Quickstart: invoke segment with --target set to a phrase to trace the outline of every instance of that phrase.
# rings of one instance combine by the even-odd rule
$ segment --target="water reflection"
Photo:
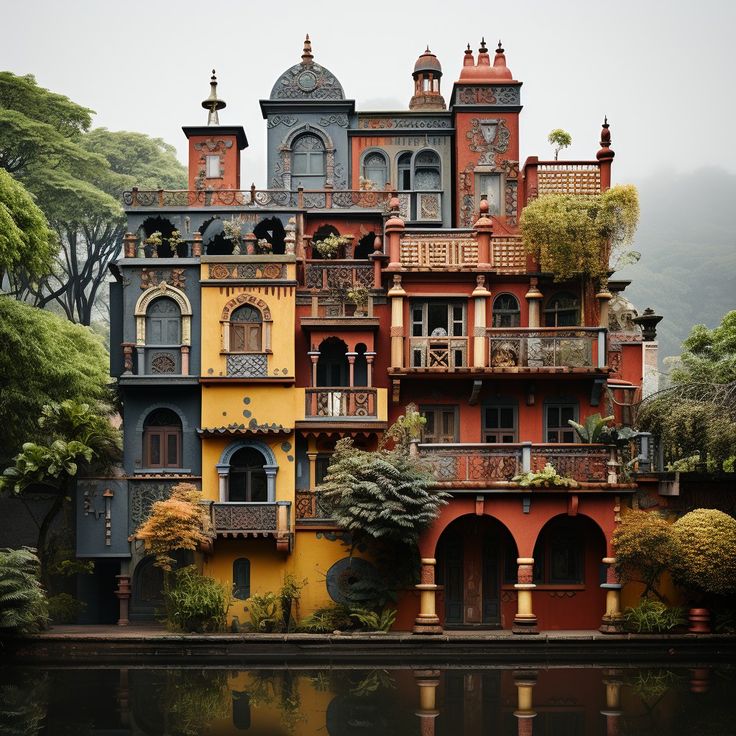
[[[437,736],[467,734],[501,734],[511,736],[579,736],[733,734],[736,708],[733,697],[736,669],[725,666],[714,668],[603,668],[599,667],[450,669],[316,669],[240,670],[209,668],[50,669],[0,668],[0,735],[109,736],[146,735],[186,736],[239,734],[280,735],[305,734],[340,736],[367,734]]]

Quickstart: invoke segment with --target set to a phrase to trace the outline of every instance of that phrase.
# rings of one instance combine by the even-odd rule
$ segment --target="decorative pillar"
[[[420,732],[421,736],[434,736],[435,732],[435,720],[439,714],[439,710],[436,707],[436,691],[440,681],[440,670],[416,670],[414,675],[419,691],[419,708],[415,713],[420,719]]]
[[[537,619],[533,612],[532,599],[532,593],[536,586],[533,582],[533,571],[534,559],[530,557],[525,558],[519,557],[517,561],[518,569],[518,582],[514,585],[517,595],[517,612],[514,618],[512,629],[514,634],[538,634]]]
[[[136,344],[137,362],[137,375],[145,375],[145,344]]]
[[[296,219],[293,217],[289,217],[285,231],[286,232],[285,239],[285,255],[291,255],[295,254],[296,248]]]
[[[376,236],[374,240],[374,251],[369,257],[373,262],[374,279],[373,288],[376,289],[381,289],[381,272],[382,264],[385,258],[383,251],[383,245],[380,237]]]
[[[611,187],[611,175],[612,161],[615,155],[614,151],[610,148],[611,138],[607,117],[605,117],[602,127],[600,144],[601,148],[596,155],[599,162],[601,191],[605,192]]]
[[[126,574],[116,575],[118,586],[115,594],[119,601],[119,618],[117,622],[117,626],[127,626],[129,623],[129,603],[131,596],[131,576]]]
[[[275,484],[276,480],[276,476],[278,469],[278,465],[264,465],[263,467],[266,475],[267,485],[267,498],[269,502],[275,502],[276,498],[276,488]]]
[[[598,325],[602,328],[608,328],[609,324],[609,305],[610,301],[613,297],[608,288],[607,279],[603,278],[601,281],[599,290],[595,296],[599,304],[599,320]]]
[[[390,200],[389,204],[390,210],[390,217],[386,222],[384,227],[386,235],[389,241],[389,264],[387,268],[388,271],[397,271],[402,269],[401,262],[400,247],[401,235],[405,227],[404,222],[399,215],[400,202],[397,196],[393,196]]]
[[[599,712],[606,717],[606,736],[618,736],[620,723],[620,718],[623,712],[621,708],[621,692],[622,684],[621,671],[617,669],[608,669],[603,671],[603,683],[605,687],[606,697],[606,705],[605,709]]]
[[[126,258],[134,258],[136,254],[136,243],[137,239],[134,233],[128,232],[124,236],[124,254]]]
[[[192,257],[200,257],[202,254],[202,235],[200,231],[196,231],[193,235],[192,248]]]
[[[228,482],[230,466],[229,464],[217,464],[216,467],[218,474],[218,487],[219,503],[225,503],[228,501]]]
[[[372,387],[373,364],[376,354],[375,352],[366,352],[365,355],[367,366],[367,387]]]
[[[533,733],[533,718],[537,715],[533,707],[533,689],[536,683],[536,672],[518,672],[514,674],[514,683],[517,689],[517,708],[514,712],[514,715],[517,719],[517,732],[519,736],[531,736]]]
[[[190,346],[184,344],[181,348],[181,374],[185,376],[189,375],[189,366],[190,350]]]
[[[354,387],[354,368],[355,360],[357,356],[357,352],[346,352],[346,357],[348,361],[349,375],[349,386],[350,388]]]
[[[312,386],[315,387],[317,386],[317,365],[320,354],[320,351],[312,350],[307,353],[311,360],[312,364]]]
[[[530,286],[528,291],[525,296],[528,303],[528,310],[529,314],[528,325],[531,328],[539,328],[541,323],[541,302],[543,295],[537,285],[539,280],[535,277],[530,278]]]
[[[606,592],[606,610],[599,630],[605,634],[614,634],[623,632],[623,622],[621,610],[621,602],[620,598],[622,586],[619,580],[615,567],[616,560],[615,557],[603,557],[602,562],[607,566],[606,577],[606,582],[600,585]]]
[[[480,216],[474,226],[474,234],[478,244],[478,259],[477,268],[481,270],[491,270],[491,242],[493,226],[492,221],[488,215],[489,211],[489,205],[487,199],[487,195],[481,195],[481,199],[479,207]]]
[[[307,456],[309,463],[309,488],[312,490],[316,488],[316,461],[318,454],[316,451],[307,451]]]
[[[123,374],[128,375],[132,374],[133,368],[133,352],[135,347],[135,343],[126,342],[122,343],[124,363],[124,369]]]
[[[420,583],[415,586],[420,593],[420,611],[413,628],[413,634],[432,635],[441,634],[443,630],[436,612],[436,591],[438,587],[435,583],[435,572],[436,558],[421,558],[421,570]]]
[[[487,310],[487,301],[490,297],[491,293],[485,286],[486,277],[483,274],[476,277],[477,284],[472,294],[474,301],[474,321],[473,344],[473,366],[481,368],[488,366],[487,333],[487,322],[486,318]]]
[[[404,368],[404,335],[403,316],[404,298],[406,294],[401,284],[401,275],[395,274],[393,278],[393,285],[387,294],[391,300],[391,368]]]

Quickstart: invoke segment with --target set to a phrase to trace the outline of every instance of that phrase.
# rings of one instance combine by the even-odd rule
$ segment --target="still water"
[[[592,736],[659,735],[716,736],[736,733],[736,668],[722,666],[690,668],[609,668],[595,667],[452,669],[346,669],[334,668],[265,670],[178,668],[75,669],[0,668],[0,734],[71,736],[120,736],[136,734],[182,736],[239,734],[344,736],[351,735],[435,735]]]

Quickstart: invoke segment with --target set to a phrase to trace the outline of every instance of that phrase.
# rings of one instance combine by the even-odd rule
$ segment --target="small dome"
[[[460,81],[489,82],[495,82],[507,80],[513,81],[513,75],[506,65],[505,53],[500,41],[491,66],[490,57],[484,40],[482,40],[476,64],[473,63],[472,53],[469,46],[465,54],[464,64],[460,76]]]
[[[420,55],[415,64],[414,70],[413,74],[429,71],[434,72],[441,76],[442,72],[442,68],[440,63],[435,54],[433,54],[430,50],[428,46],[424,53]]]

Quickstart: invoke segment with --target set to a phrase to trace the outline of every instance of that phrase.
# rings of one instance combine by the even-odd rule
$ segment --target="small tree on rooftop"
[[[639,259],[640,254],[629,248],[640,216],[637,189],[632,185],[620,185],[600,194],[590,195],[548,194],[535,199],[524,208],[520,220],[523,243],[528,252],[538,260],[543,271],[552,273],[557,281],[567,280],[578,274],[595,279],[605,278],[611,268],[620,268]]]
[[[570,146],[572,141],[571,135],[565,130],[558,128],[551,131],[548,136],[548,141],[554,148],[555,153],[553,158],[557,160],[561,150]]]

